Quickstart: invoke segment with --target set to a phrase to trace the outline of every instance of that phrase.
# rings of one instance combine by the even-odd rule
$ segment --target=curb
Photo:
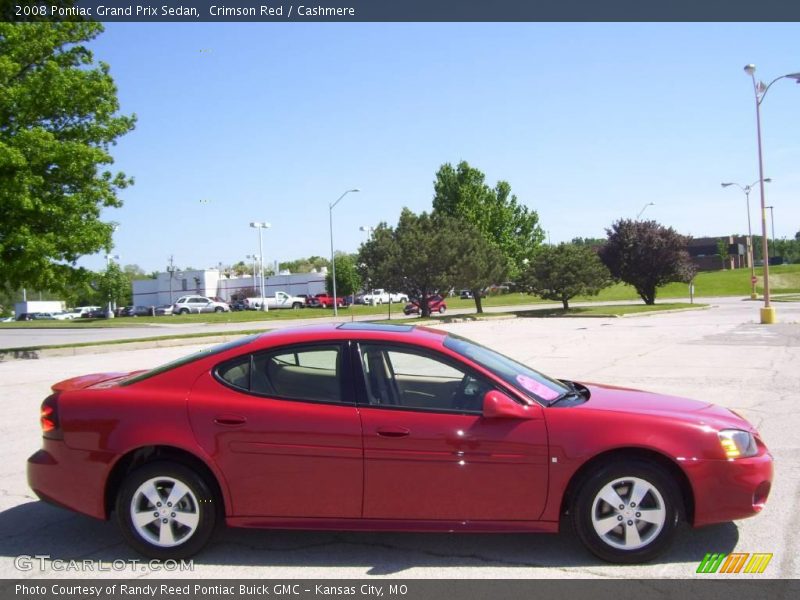
[[[230,335],[232,334],[223,334],[189,338],[166,338],[158,340],[142,341],[134,341],[122,340],[115,343],[58,348],[45,348],[9,349],[0,351],[0,364],[16,360],[34,360],[53,357],[65,357],[85,355],[102,354],[121,351],[183,346],[208,343],[221,343],[237,339],[247,334]]]

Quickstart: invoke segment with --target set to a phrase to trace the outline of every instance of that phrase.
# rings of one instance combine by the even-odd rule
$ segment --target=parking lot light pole
[[[361,191],[357,187],[346,191],[334,202],[329,205],[329,222],[330,234],[331,256],[332,280],[333,294],[333,298],[332,302],[334,310],[334,316],[338,316],[338,308],[336,282],[335,260],[334,253],[333,235],[332,214],[333,209],[348,193]]]
[[[637,221],[649,206],[654,206],[655,204],[654,202],[650,202],[646,204],[645,204],[638,214],[637,215]]]
[[[770,87],[779,80],[787,78],[793,79],[800,84],[800,72],[783,75],[773,79],[767,86],[762,82],[757,82],[755,76],[756,66],[748,63],[744,68],[745,73],[751,77],[755,97],[759,174],[762,233],[762,253],[764,257],[763,266],[764,288],[764,306],[761,310],[761,324],[772,324],[776,322],[776,315],[775,310],[770,304],[769,270],[768,245],[764,185],[762,144],[760,120],[760,106]]]
[[[751,222],[751,218],[749,204],[749,196],[753,186],[759,181],[756,181],[743,187],[741,184],[733,182],[724,182],[720,184],[723,188],[735,185],[743,191],[746,197],[747,216],[748,226],[748,260],[750,264],[751,280],[751,299],[756,301],[757,297],[756,285],[757,279],[755,274],[754,255]],[[771,178],[766,178],[763,182],[768,183],[772,181]]]
[[[777,251],[775,243],[775,239],[774,216],[774,206],[766,206],[765,209],[770,209],[771,223],[771,241],[772,249],[771,256],[777,256]]]
[[[267,222],[251,222],[250,227],[259,229],[259,261],[261,277],[261,310],[268,312],[268,304],[265,295],[264,268],[263,261],[263,244],[262,233],[263,229],[271,228],[271,224]]]
[[[106,254],[105,256],[107,265],[106,270],[107,275],[109,270],[111,261],[113,260],[120,261],[120,256],[118,255]],[[112,307],[112,300],[109,294],[107,305],[106,318],[114,318],[114,310]]]

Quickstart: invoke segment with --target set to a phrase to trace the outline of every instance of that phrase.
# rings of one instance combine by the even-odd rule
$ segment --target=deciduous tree
[[[524,269],[524,260],[532,258],[534,252],[545,237],[539,223],[538,213],[519,203],[508,182],[500,180],[493,188],[486,184],[484,174],[463,160],[455,168],[449,163],[442,165],[436,175],[434,186],[435,193],[433,201],[434,213],[463,219],[474,226],[487,243],[499,249],[506,262],[504,268],[511,277],[515,277]],[[480,289],[473,289],[477,310],[481,312]]]
[[[88,272],[75,266],[78,257],[103,250],[110,251],[113,224],[100,220],[101,209],[121,206],[118,192],[133,181],[121,172],[114,173],[107,168],[113,163],[109,147],[134,127],[134,117],[120,115],[116,89],[107,64],[95,63],[91,51],[84,45],[102,32],[102,25],[94,22],[44,22],[13,24],[0,22],[0,215],[0,279],[13,287],[31,287],[41,289],[64,289],[87,276]]]
[[[651,305],[655,303],[656,293],[658,287],[670,282],[689,282],[695,274],[695,268],[690,259],[687,248],[690,238],[677,233],[674,229],[665,227],[654,221],[637,221],[625,219],[617,221],[607,230],[608,240],[598,254],[613,276],[633,286],[646,304]]]
[[[355,293],[361,287],[361,277],[356,267],[355,261],[350,255],[341,253],[335,256],[336,278],[336,296],[341,297],[348,296]],[[325,279],[326,289],[329,295],[333,296],[333,282],[332,271],[329,271]]]
[[[582,245],[561,243],[557,246],[542,246],[522,276],[522,284],[528,291],[545,299],[561,301],[565,311],[569,308],[569,300],[578,295],[596,295],[602,289],[611,283],[611,275],[594,250],[586,245]]]

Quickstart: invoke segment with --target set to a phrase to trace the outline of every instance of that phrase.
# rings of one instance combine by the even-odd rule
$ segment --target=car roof
[[[259,336],[253,343],[257,345],[271,346],[286,343],[298,343],[328,340],[342,340],[353,339],[376,340],[412,343],[435,348],[441,346],[448,332],[431,328],[405,324],[398,325],[364,322],[348,322],[337,324],[325,324],[302,327],[280,329],[267,332]]]

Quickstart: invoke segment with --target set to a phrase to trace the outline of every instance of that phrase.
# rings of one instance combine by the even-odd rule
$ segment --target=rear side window
[[[228,385],[237,389],[254,394],[285,399],[333,403],[342,402],[342,380],[341,376],[343,357],[339,344],[335,345],[297,347],[254,354],[228,361],[217,368],[216,375]]]
[[[248,336],[203,350],[171,362],[151,370],[121,381],[119,385],[124,386],[130,385],[150,378],[160,374],[191,363],[226,351],[231,349],[245,345],[257,338],[260,334]]]
[[[251,356],[247,355],[228,362],[220,366],[217,371],[218,376],[233,387],[246,391],[250,390],[250,376]]]

